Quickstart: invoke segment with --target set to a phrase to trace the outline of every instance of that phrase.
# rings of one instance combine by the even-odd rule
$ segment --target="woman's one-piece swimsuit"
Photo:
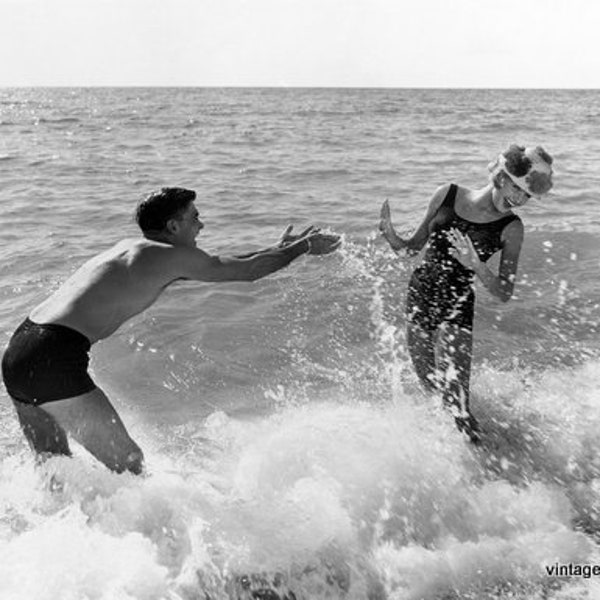
[[[480,259],[485,262],[496,252],[502,248],[501,238],[503,229],[511,222],[520,217],[512,214],[488,223],[477,223],[466,220],[457,215],[454,208],[457,188],[453,183],[437,213],[436,225],[430,235],[426,252],[422,264],[413,272],[409,285],[406,308],[408,322],[416,324],[428,331],[434,331],[443,323],[452,324],[472,330],[474,309],[473,271],[465,267],[451,255],[452,245],[446,236],[449,230],[455,228],[470,238]]]

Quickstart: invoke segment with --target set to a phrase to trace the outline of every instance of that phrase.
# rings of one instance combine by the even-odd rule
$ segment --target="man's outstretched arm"
[[[213,263],[210,269],[204,271],[201,280],[210,281],[228,281],[232,280],[253,281],[261,278],[282,269],[303,254],[308,254],[310,250],[310,242],[306,238],[288,246],[268,248],[245,256],[237,257],[223,257],[215,256],[211,257]]]
[[[279,248],[289,245],[306,237],[312,233],[318,233],[320,230],[312,225],[308,227],[300,234],[292,234],[293,227],[292,225],[288,225],[281,235],[276,247]],[[274,248],[264,249],[243,254],[244,255],[236,255],[235,258],[245,259],[246,258],[250,258],[259,254],[270,252]]]
[[[308,235],[287,245],[269,248],[241,257],[228,257],[212,256],[199,249],[176,249],[179,255],[177,269],[181,278],[203,281],[254,281],[282,269],[303,254],[321,255],[330,253],[336,250],[341,242],[340,237],[336,235],[317,232]]]

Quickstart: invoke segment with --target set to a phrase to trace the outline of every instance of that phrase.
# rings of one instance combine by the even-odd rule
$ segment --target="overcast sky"
[[[596,0],[65,0],[0,0],[0,86],[60,85],[77,86],[99,85],[252,86],[446,87],[499,87],[600,88],[600,2]]]

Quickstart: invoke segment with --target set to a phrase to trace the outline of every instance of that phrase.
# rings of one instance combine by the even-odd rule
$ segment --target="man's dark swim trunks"
[[[457,187],[453,183],[437,213],[441,218],[431,233],[423,262],[413,273],[409,285],[406,308],[409,322],[416,324],[428,331],[435,331],[442,323],[455,325],[471,330],[474,312],[473,271],[465,267],[451,255],[452,245],[447,237],[448,231],[454,227],[471,239],[480,259],[485,262],[496,252],[502,249],[502,230],[518,216],[511,214],[492,222],[482,223],[471,222],[458,216],[454,209]]]
[[[20,402],[37,405],[58,400],[66,399],[92,391],[96,386],[88,373],[90,342],[84,335],[66,326],[55,324],[38,324],[26,319],[13,334],[2,360],[2,374],[7,391],[12,398]]]

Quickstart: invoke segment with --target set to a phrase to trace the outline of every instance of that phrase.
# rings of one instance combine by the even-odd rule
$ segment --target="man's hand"
[[[285,247],[292,243],[299,241],[303,239],[307,239],[309,244],[309,249],[308,254],[315,255],[321,255],[330,253],[336,250],[341,244],[341,236],[334,234],[329,234],[321,233],[320,229],[312,225],[308,227],[299,234],[292,234],[293,225],[288,225],[280,237],[278,247]]]
[[[287,227],[281,235],[278,243],[278,247],[283,247],[295,242],[305,237],[311,233],[315,233],[320,230],[312,225],[308,227],[301,233],[296,235],[292,233],[294,225],[288,225]]]
[[[315,230],[305,237],[309,243],[309,249],[308,254],[315,255],[321,255],[328,254],[336,250],[341,244],[341,236],[334,234],[328,234],[322,233],[318,230]]]

